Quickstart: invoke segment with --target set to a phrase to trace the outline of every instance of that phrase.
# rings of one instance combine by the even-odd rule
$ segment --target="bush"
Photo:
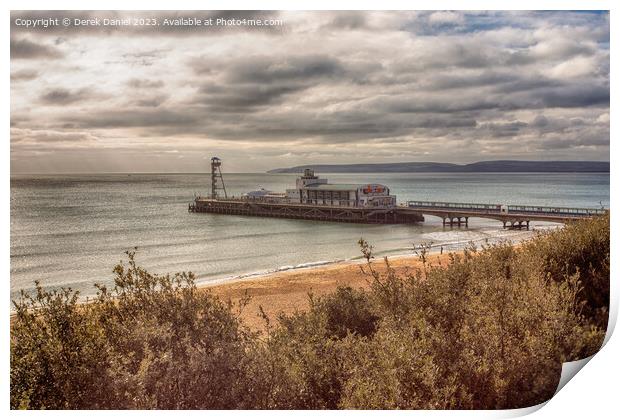
[[[361,240],[369,282],[367,291],[342,286],[329,295],[309,298],[309,310],[281,315],[273,325],[267,318],[267,332],[258,334],[244,326],[241,315],[246,299],[233,306],[197,289],[191,273],[157,276],[136,265],[133,251],[128,253],[129,263],[116,265],[114,290],[100,286],[97,298],[88,305],[78,304],[78,295],[68,290],[45,292],[38,284],[35,296],[21,295],[11,326],[11,408],[196,408],[325,409],[348,408],[389,409],[492,409],[526,407],[549,399],[557,387],[562,362],[589,356],[599,349],[606,331],[609,293],[609,216],[569,225],[561,230],[543,234],[519,248],[505,243],[450,255],[450,263],[431,267],[424,247],[419,253],[423,268],[407,275],[398,275],[385,259],[386,271],[378,271],[369,245]]]
[[[15,303],[16,311],[15,318],[11,326],[11,408],[63,409],[76,408],[99,408],[106,405],[103,396],[114,395],[112,371],[109,361],[103,356],[107,351],[106,337],[96,324],[93,315],[94,309],[88,305],[81,307],[76,303],[78,295],[67,289],[46,293],[37,282],[36,294],[32,297],[22,293],[21,302]]]
[[[347,334],[352,333],[367,337],[372,336],[376,330],[376,325],[379,317],[374,314],[367,294],[362,290],[356,290],[350,287],[338,287],[335,293],[331,294],[311,305],[313,310],[325,312],[326,318],[326,335],[338,338],[344,338]]]
[[[129,265],[118,264],[115,269],[115,286],[112,293],[100,285],[97,299],[88,305],[77,305],[78,294],[64,289],[60,292],[45,292],[39,286],[34,297],[23,294],[20,302],[15,302],[16,314],[11,329],[11,407],[16,408],[58,409],[87,408],[226,408],[243,407],[248,397],[246,388],[249,358],[245,351],[256,336],[241,325],[238,314],[233,313],[232,306],[196,289],[193,275],[184,273],[162,276],[153,275],[135,264],[134,252],[129,252]]]
[[[562,282],[567,277],[576,276],[580,286],[578,297],[584,304],[582,309],[584,316],[590,319],[601,329],[607,329],[610,286],[610,215],[608,211],[604,216],[585,221],[581,221],[568,224],[564,229],[541,235],[537,240],[526,244],[526,252],[533,258],[539,258],[542,272],[547,273],[550,279],[557,282]]]

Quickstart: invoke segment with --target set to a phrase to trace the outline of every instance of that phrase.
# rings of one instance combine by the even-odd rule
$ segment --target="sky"
[[[11,173],[186,172],[208,172],[211,155],[221,157],[228,172],[260,172],[275,168],[309,164],[428,161],[459,163],[501,159],[544,160],[609,160],[610,126],[609,110],[610,90],[609,14],[605,12],[457,12],[448,11],[394,12],[272,12],[268,11],[130,12],[31,11],[11,13]],[[47,18],[69,19],[69,24],[28,27],[24,24]],[[75,25],[75,19],[99,19],[99,25]],[[202,26],[182,24],[181,18],[200,19]],[[250,24],[257,19],[270,21],[269,27]],[[129,25],[108,25],[112,23],[128,19]]]

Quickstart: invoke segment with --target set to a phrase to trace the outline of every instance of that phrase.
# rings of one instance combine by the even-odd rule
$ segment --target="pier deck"
[[[386,224],[397,224],[423,222],[425,218],[418,212],[404,207],[362,207],[293,203],[270,202],[258,200],[197,198],[187,209],[191,212],[270,217],[340,222],[355,223]]]
[[[609,210],[603,209],[533,206],[466,203],[434,202],[419,201],[410,201],[405,205],[410,209],[428,215],[442,218],[444,226],[463,225],[467,226],[469,217],[492,219],[501,221],[505,228],[511,228],[515,229],[528,228],[531,221],[542,221],[562,223],[603,215]]]
[[[604,209],[527,206],[468,203],[429,202],[425,201],[409,201],[405,204],[394,207],[361,207],[267,201],[238,198],[199,198],[187,207],[190,212],[284,218],[355,223],[388,224],[402,224],[424,222],[424,215],[442,218],[444,226],[468,226],[470,217],[498,220],[503,223],[504,228],[513,229],[528,229],[531,221],[541,221],[563,223],[602,215],[609,210]]]

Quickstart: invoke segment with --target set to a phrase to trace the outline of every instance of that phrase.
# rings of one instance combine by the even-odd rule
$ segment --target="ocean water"
[[[11,297],[15,298],[21,289],[32,292],[35,279],[47,288],[70,287],[85,297],[95,293],[94,283],[113,284],[112,268],[119,260],[127,260],[124,251],[138,247],[137,259],[139,264],[156,273],[193,271],[201,282],[213,282],[273,271],[323,264],[327,262],[359,258],[358,240],[362,237],[370,242],[378,255],[401,255],[411,253],[413,244],[429,243],[449,249],[459,249],[471,241],[520,240],[530,235],[526,232],[502,230],[501,222],[471,218],[469,228],[443,228],[440,219],[430,217],[421,225],[370,225],[188,213],[187,206],[195,195],[207,195],[210,183],[208,174],[113,174],[105,175],[11,176]],[[609,174],[488,174],[393,173],[389,174],[320,174],[335,183],[381,183],[389,186],[400,202],[408,200],[425,200],[509,204],[591,207],[609,206]],[[279,192],[295,184],[295,174],[224,174],[228,194],[238,194],[261,187]],[[534,229],[554,228],[550,223],[532,223]]]

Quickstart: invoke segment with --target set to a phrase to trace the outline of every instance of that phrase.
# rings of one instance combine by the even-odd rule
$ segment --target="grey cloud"
[[[418,129],[449,128],[471,128],[476,126],[476,121],[468,118],[437,116],[416,116],[405,121],[390,115],[366,113],[358,114],[352,117],[340,114],[331,114],[315,115],[304,113],[281,116],[268,125],[257,125],[253,128],[261,138],[290,138],[292,133],[296,138],[314,138],[323,143],[348,143],[363,140],[370,140],[408,135]]]
[[[533,91],[532,94],[536,95],[540,89],[560,89],[558,90],[564,89],[567,85],[561,81],[552,79],[536,74],[531,74],[526,76],[522,75],[515,75],[512,80],[506,80],[505,83],[499,83],[493,86],[493,92],[501,94],[511,94],[519,92],[528,92]]]
[[[39,99],[43,104],[50,105],[66,105],[92,98],[94,95],[90,90],[86,89],[72,90],[61,88],[56,88],[47,91],[41,95]]]
[[[23,69],[25,70],[21,70],[13,72],[12,72],[10,77],[11,81],[11,82],[26,81],[32,80],[37,78],[39,74],[38,71],[30,69]]]
[[[257,55],[225,61],[214,62],[211,58],[205,57],[189,61],[188,64],[197,75],[223,74],[223,78],[230,83],[270,83],[294,80],[305,80],[320,77],[330,77],[343,74],[342,66],[337,58],[319,54],[297,55],[293,54],[273,56]]]
[[[165,103],[168,98],[168,95],[155,95],[153,96],[137,99],[133,102],[136,106],[143,107],[158,107]]]
[[[563,137],[559,136],[553,136],[547,139],[544,139],[536,145],[543,150],[558,150],[585,147],[609,147],[609,133],[607,132],[594,131],[594,132],[581,133],[577,136],[564,135]]]
[[[369,101],[362,106],[375,108],[384,112],[409,114],[424,113],[449,113],[469,111],[481,111],[491,109],[498,107],[498,99],[478,96],[466,96],[456,97],[452,95],[444,95],[440,96],[420,94],[380,96]]]
[[[199,75],[205,74],[215,80],[201,85],[193,102],[209,106],[212,110],[222,112],[239,112],[256,110],[257,108],[282,102],[287,95],[304,90],[318,83],[324,81],[344,76],[345,72],[339,60],[323,55],[311,55],[297,56],[255,56],[238,59],[217,65],[206,59],[195,60],[189,63],[190,67]]]
[[[62,57],[63,55],[59,50],[54,47],[48,45],[42,44],[26,39],[17,39],[11,38],[10,43],[10,55],[11,59],[37,59],[41,58],[50,59],[57,59]]]
[[[549,120],[543,115],[537,115],[530,125],[534,126],[532,127],[543,128],[549,125]]]
[[[181,111],[174,111],[166,109],[148,109],[132,108],[124,110],[109,110],[98,113],[85,113],[68,115],[64,118],[68,121],[69,126],[79,128],[111,128],[144,127],[176,127],[191,126],[200,122],[196,117]]]
[[[547,107],[562,107],[567,108],[578,107],[601,106],[609,106],[610,96],[609,86],[591,85],[587,86],[581,85],[572,85],[561,88],[544,90],[540,93],[541,105]]]
[[[530,124],[531,128],[536,130],[539,134],[565,134],[571,132],[580,132],[584,130],[587,132],[596,132],[600,133],[601,128],[605,129],[608,133],[610,127],[606,124],[602,124],[598,122],[587,120],[583,118],[547,117],[543,115],[537,115]]]
[[[335,58],[323,55],[302,55],[304,56],[269,57],[250,57],[239,60],[235,62],[228,68],[228,72],[226,78],[230,83],[265,83],[284,82],[292,80],[308,80],[325,77],[331,77],[343,74],[343,69],[338,60]]]
[[[166,84],[161,80],[153,80],[133,78],[127,81],[127,86],[138,89],[154,89],[163,87]]]
[[[568,108],[609,107],[610,93],[607,82],[592,82],[586,85],[579,83],[562,83],[555,81],[548,84],[541,83],[538,87],[534,88],[535,84],[524,89],[524,85],[510,86],[504,86],[498,89],[498,94],[489,96],[487,100],[491,101],[494,107],[504,110],[553,108]]]
[[[199,89],[199,93],[193,102],[209,106],[211,110],[222,112],[234,112],[251,111],[251,108],[265,106],[281,102],[285,95],[300,91],[306,87],[302,84],[293,84],[272,86],[255,84],[242,84],[227,86],[220,86],[216,84],[205,84]]]
[[[600,107],[605,107],[609,105],[609,88],[605,86],[590,85],[584,86],[577,84],[563,84],[552,82],[549,87],[543,84],[536,89],[530,88],[522,90],[524,85],[520,84],[512,90],[505,86],[496,93],[492,91],[486,92],[476,92],[460,95],[449,95],[441,92],[385,96],[371,100],[372,105],[389,112],[406,113],[413,113],[436,112],[440,113],[469,111],[474,112],[480,112],[494,109],[507,111],[523,109],[562,108],[574,108],[595,106]]]
[[[479,128],[483,130],[489,131],[493,136],[498,137],[511,137],[516,135],[528,126],[528,124],[524,122],[520,121],[513,121],[506,123],[490,123],[480,124]]]
[[[139,107],[130,107],[112,112],[63,115],[61,120],[71,122],[64,129],[139,128],[145,133],[157,136],[199,134],[207,137],[228,140],[295,141],[306,138],[312,138],[321,143],[333,143],[376,140],[383,138],[391,138],[406,135],[422,130],[450,130],[458,128],[472,129],[476,127],[476,120],[468,116],[450,115],[422,115],[410,116],[405,119],[392,115],[370,110],[338,112],[294,111],[266,112],[255,112],[247,114],[240,118],[238,113],[232,112],[228,109],[208,108],[197,106],[190,106],[179,111],[163,108],[147,109]],[[234,102],[231,107],[238,108],[240,104]],[[427,133],[436,137],[437,133]]]
[[[464,42],[456,40],[452,42],[443,42],[434,49],[418,52],[413,55],[395,59],[392,65],[393,71],[401,74],[412,73],[417,73],[431,69],[463,68],[468,69],[485,68],[497,63],[493,56],[493,52],[480,48],[473,43]]]
[[[511,83],[513,84],[521,78],[513,73],[505,72],[496,72],[484,70],[475,74],[465,75],[461,72],[454,74],[438,74],[430,76],[430,83],[425,88],[434,90],[453,89],[472,88],[484,86],[505,85]]]
[[[45,66],[45,76],[56,82],[52,90],[40,80],[19,84],[16,77],[11,84],[28,95],[12,96],[12,126],[61,132],[112,133],[110,137],[123,139],[123,147],[152,151],[155,145],[143,146],[151,140],[162,147],[185,142],[198,149],[211,146],[210,140],[218,140],[233,153],[241,153],[238,141],[251,150],[301,150],[308,155],[329,156],[373,144],[384,158],[416,153],[420,156],[447,156],[446,150],[459,150],[458,159],[481,154],[500,158],[518,153],[531,158],[541,151],[557,157],[604,157],[609,145],[609,122],[603,116],[609,112],[609,51],[601,21],[555,12],[548,21],[543,13],[464,13],[458,16],[438,16],[439,23],[418,30],[417,24],[429,21],[429,12],[417,15],[385,12],[321,12],[298,16],[292,11],[283,14],[301,25],[281,32],[282,37],[254,36],[251,30],[232,29],[223,39],[176,38],[187,33],[159,33],[142,43],[142,30],[116,30],[111,38],[82,28],[70,33],[46,35],[41,31],[27,38],[50,45],[60,37],[69,40],[57,48],[73,48],[72,58],[94,45],[103,61],[89,64],[84,53],[79,62],[47,62],[45,57],[26,64]],[[94,101],[102,93],[77,89],[69,82],[74,75],[81,81],[92,73],[111,78],[104,90],[111,100]],[[87,100],[89,107],[35,107],[39,104],[81,104]],[[568,73],[574,60],[582,66],[579,72]],[[109,12],[88,12],[83,15],[102,16]],[[195,12],[169,12],[190,17]],[[440,23],[454,17],[455,24]],[[515,142],[525,146],[515,152]],[[568,23],[560,23],[564,14]]]
[[[363,12],[359,11],[343,11],[336,14],[324,27],[330,29],[348,30],[355,29],[361,29],[367,27],[367,14]]]

